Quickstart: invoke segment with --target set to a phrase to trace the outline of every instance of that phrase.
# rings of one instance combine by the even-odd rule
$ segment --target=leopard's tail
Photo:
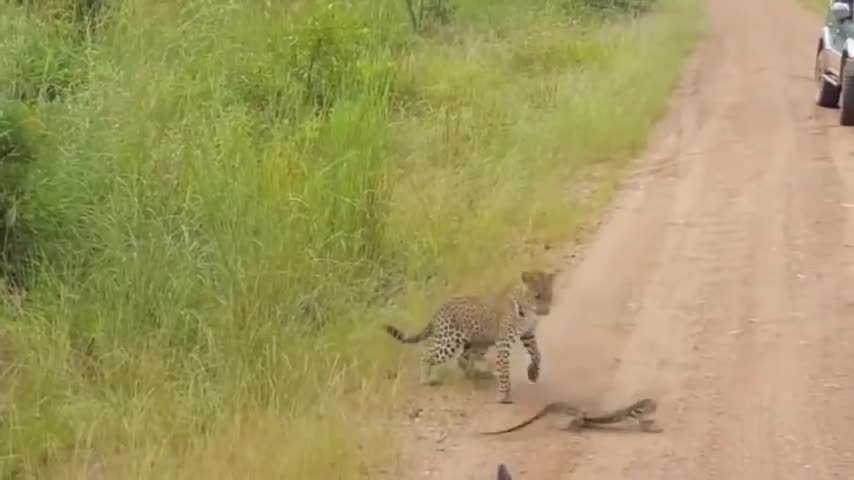
[[[408,336],[403,332],[395,327],[390,325],[384,325],[384,328],[387,333],[399,341],[403,343],[411,344],[420,342],[432,335],[433,331],[432,323],[428,323],[428,325],[420,332],[412,336]]]

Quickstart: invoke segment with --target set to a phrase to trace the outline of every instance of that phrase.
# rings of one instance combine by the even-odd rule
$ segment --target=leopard
[[[494,346],[496,350],[497,390],[496,402],[502,404],[513,404],[510,386],[510,353],[514,342],[519,339],[531,359],[526,372],[530,382],[536,382],[540,375],[541,359],[536,333],[541,318],[549,315],[554,298],[553,291],[555,273],[537,270],[526,270],[521,272],[518,280],[508,285],[491,297],[470,295],[452,297],[437,308],[426,326],[418,333],[410,336],[391,325],[385,324],[384,328],[387,333],[402,343],[411,344],[418,343],[432,337],[432,345],[422,353],[420,383],[424,385],[439,385],[434,368],[458,355],[457,364],[465,372],[470,372],[475,361],[482,359],[489,348]]]

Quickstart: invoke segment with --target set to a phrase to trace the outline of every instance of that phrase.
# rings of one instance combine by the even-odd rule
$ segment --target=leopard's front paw
[[[531,382],[535,382],[538,380],[540,373],[540,367],[538,363],[533,363],[533,362],[529,364],[527,370],[527,374],[528,378]]]
[[[496,402],[499,404],[512,404],[513,402],[511,396],[509,392],[499,392],[496,397]]]

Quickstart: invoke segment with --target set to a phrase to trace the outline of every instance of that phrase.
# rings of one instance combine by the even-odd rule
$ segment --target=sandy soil
[[[558,303],[540,330],[544,362],[540,382],[531,385],[524,376],[526,358],[520,348],[514,358],[514,405],[493,404],[493,384],[462,394],[471,397],[460,403],[461,388],[435,389],[424,400],[402,478],[451,480],[494,479],[497,463],[507,463],[515,480],[600,479],[811,479],[854,478],[854,168],[854,129],[837,126],[838,111],[814,107],[811,68],[821,20],[793,0],[706,0],[709,33],[687,68],[669,110],[598,232],[576,265],[559,278]],[[657,435],[627,430],[562,432],[548,418],[517,432],[497,437],[478,437],[475,432],[511,425],[553,399],[568,399],[591,409],[621,406],[643,395],[659,400],[658,420],[665,431]]]

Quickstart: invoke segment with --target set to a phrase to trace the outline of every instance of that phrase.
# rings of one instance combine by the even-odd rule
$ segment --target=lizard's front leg
[[[581,429],[584,425],[584,412],[579,410],[566,413],[571,417],[567,422],[562,424],[560,428],[561,430],[572,431],[577,431]]]
[[[635,418],[636,421],[641,431],[651,433],[660,433],[664,430],[658,425],[654,419],[646,418]]]

